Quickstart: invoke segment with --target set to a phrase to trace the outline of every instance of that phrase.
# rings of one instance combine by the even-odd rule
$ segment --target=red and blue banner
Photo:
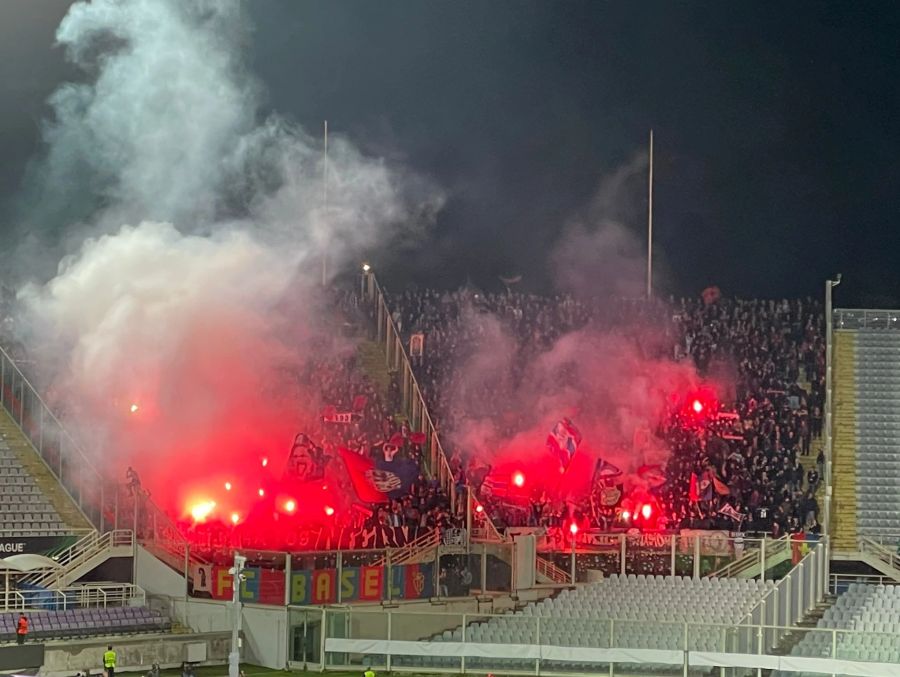
[[[383,599],[424,599],[434,596],[434,571],[432,563],[390,567],[390,580],[387,580],[387,568],[380,566],[345,567],[339,573],[337,569],[323,569],[291,571],[289,604],[320,605],[341,602],[356,602],[379,601]],[[284,605],[286,600],[285,588],[286,576],[283,570],[249,567],[244,569],[245,580],[241,583],[240,598],[243,603]],[[193,573],[193,595],[231,601],[233,593],[230,566],[198,565]]]

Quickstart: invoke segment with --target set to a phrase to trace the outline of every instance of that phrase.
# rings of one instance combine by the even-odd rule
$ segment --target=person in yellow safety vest
[[[116,664],[116,660],[117,656],[111,645],[109,645],[103,655],[103,662],[104,668],[108,677],[114,677]]]
[[[368,668],[367,668],[364,674],[364,677],[376,677],[376,673],[370,667]]]

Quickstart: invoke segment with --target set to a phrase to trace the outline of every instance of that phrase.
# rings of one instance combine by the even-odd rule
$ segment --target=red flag
[[[361,456],[345,448],[341,447],[339,451],[359,500],[368,503],[379,503],[388,501],[386,494],[378,490],[368,478],[375,469],[374,461],[369,458]]]
[[[692,473],[690,478],[689,493],[689,498],[691,502],[699,502],[698,482],[696,474]]]
[[[721,495],[726,496],[730,494],[730,488],[721,480],[713,473],[713,484],[716,492]]]
[[[358,395],[353,398],[352,406],[352,410],[359,413],[363,411],[366,406],[368,401],[368,397],[364,395]]]
[[[421,445],[425,443],[427,438],[425,432],[415,432],[410,435],[410,441],[414,444]]]

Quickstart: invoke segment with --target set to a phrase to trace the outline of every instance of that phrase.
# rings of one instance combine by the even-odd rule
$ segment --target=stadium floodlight
[[[363,263],[362,268],[362,269],[364,273],[368,273],[369,272],[371,268],[369,264],[367,263]]]

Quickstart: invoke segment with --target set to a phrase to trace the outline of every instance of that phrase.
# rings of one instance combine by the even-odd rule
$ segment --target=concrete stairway
[[[4,408],[0,408],[0,435],[6,442],[15,455],[22,468],[33,478],[38,487],[68,527],[72,529],[93,529],[93,527],[66,491],[62,487],[43,460]]]
[[[787,633],[780,641],[778,647],[772,650],[773,655],[785,656],[790,654],[793,649],[803,638],[808,632],[815,628],[825,613],[834,603],[836,598],[832,596],[828,596],[810,612],[804,616],[803,620],[799,622],[795,628]]]
[[[360,343],[358,347],[358,356],[361,367],[383,398],[387,397],[389,391],[390,381],[390,375],[386,364],[384,352],[381,346],[374,342],[366,340]]]
[[[26,576],[22,580],[27,583],[49,589],[67,587],[112,557],[132,557],[134,553],[134,539],[132,531],[118,530],[101,534],[91,532],[55,557],[56,562],[60,565],[59,569],[51,571],[42,571]]]
[[[857,407],[855,366],[856,362],[856,334],[852,331],[837,330],[835,334],[834,406],[835,410],[832,469],[833,500],[832,523],[832,548],[837,551],[857,551],[857,477],[856,454]]]

